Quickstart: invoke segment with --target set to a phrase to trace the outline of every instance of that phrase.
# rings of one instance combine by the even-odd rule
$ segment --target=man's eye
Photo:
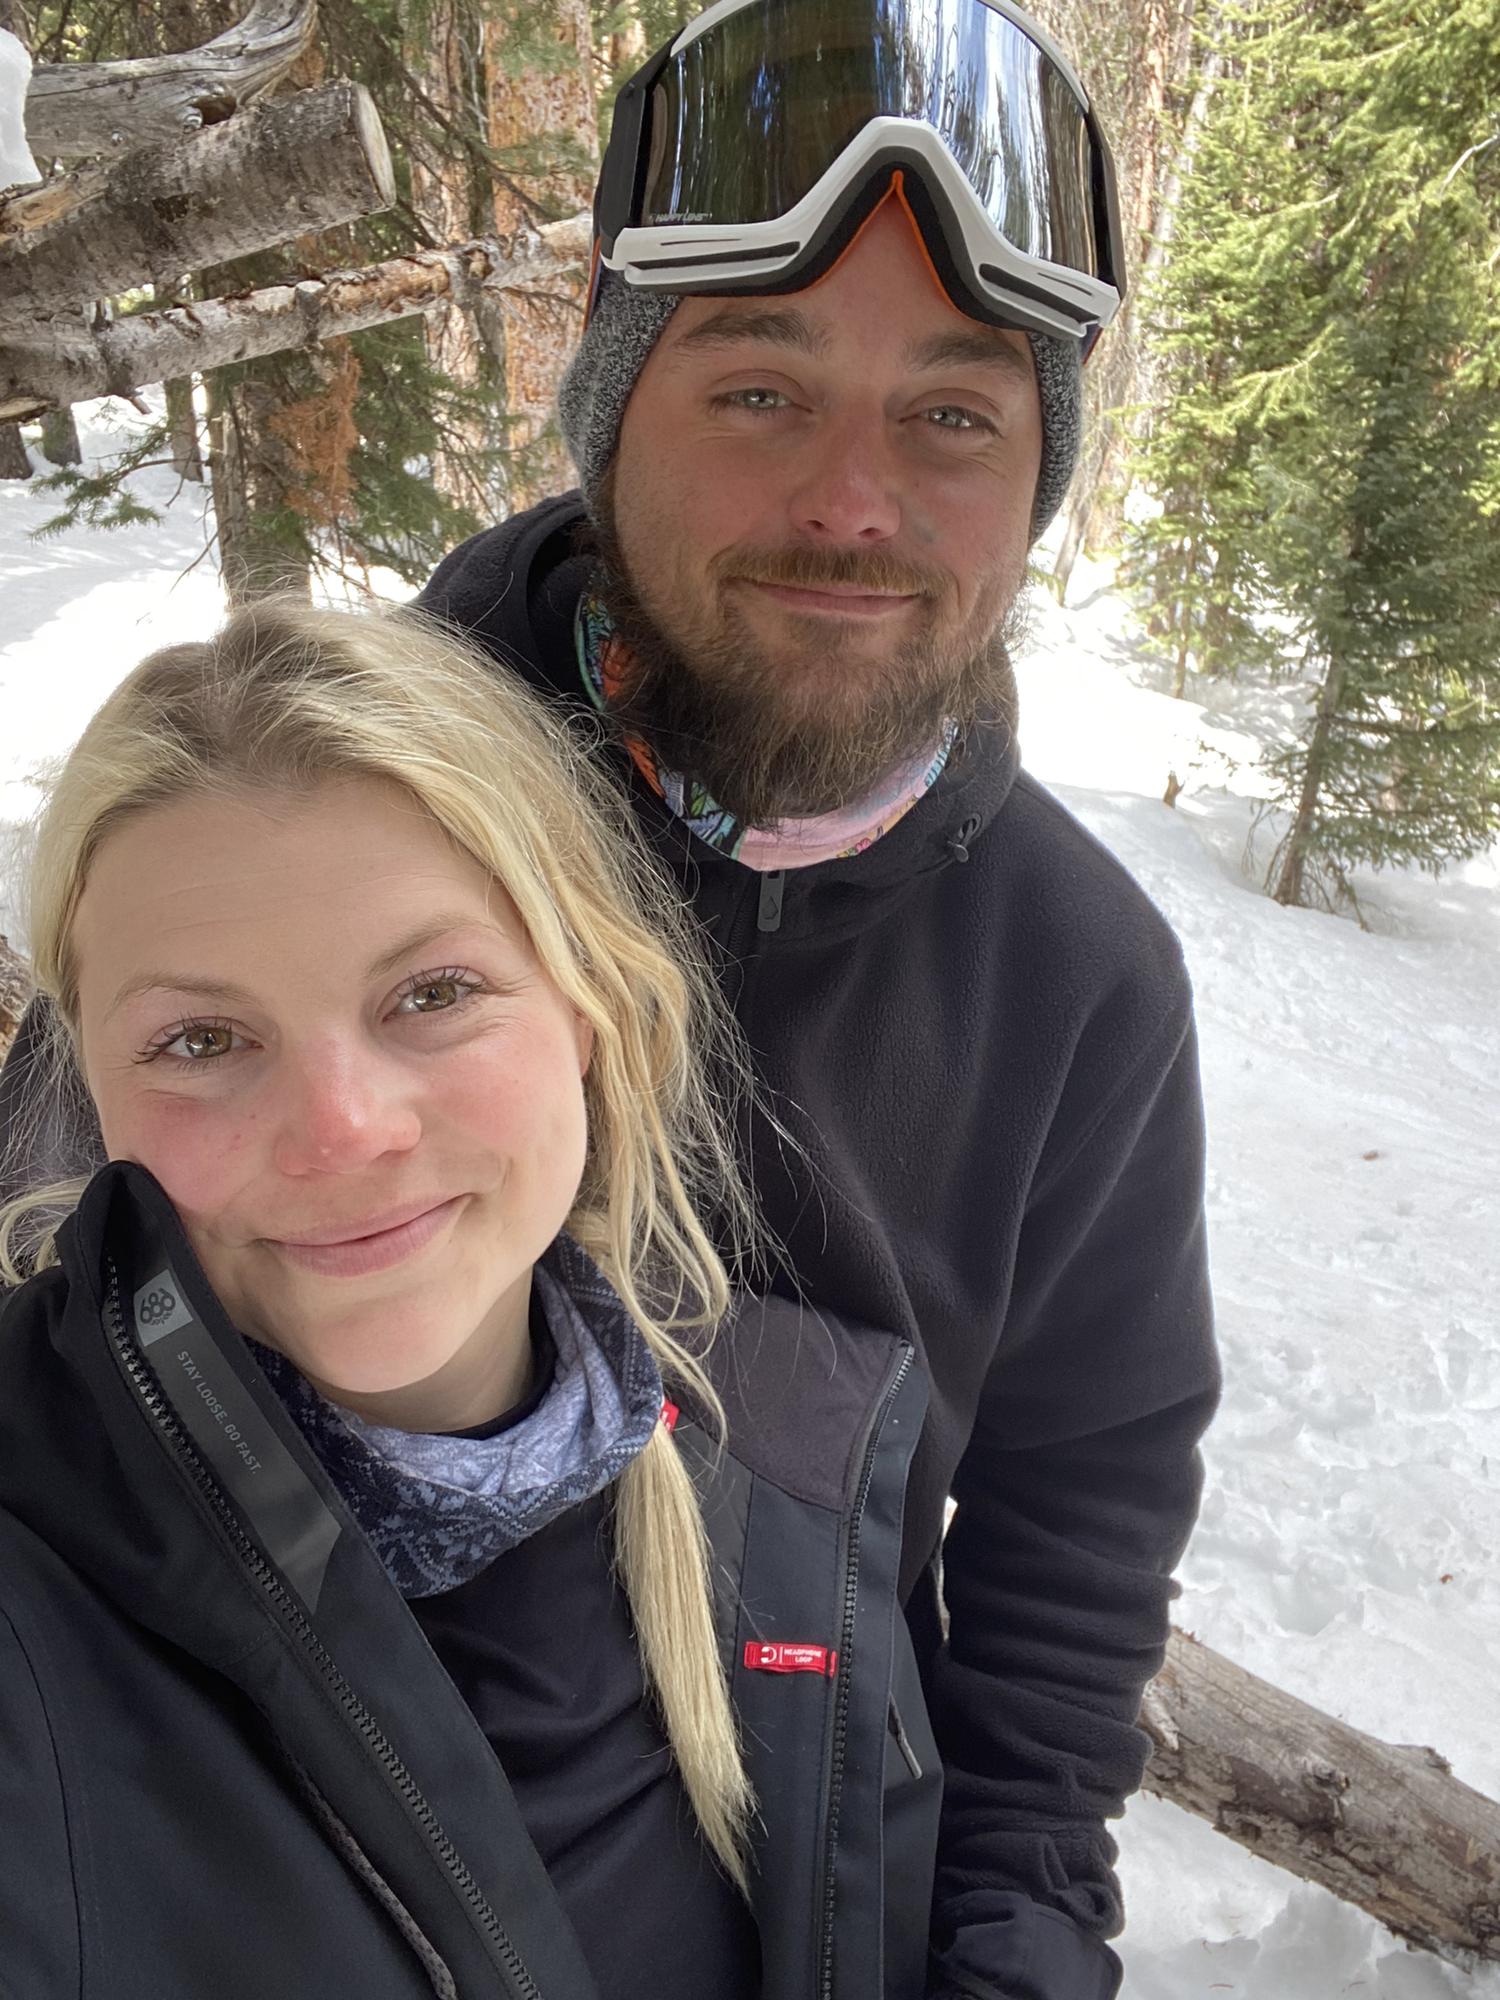
[[[748,410],[757,413],[786,406],[788,400],[782,393],[758,386],[728,392],[714,399],[716,406]]]
[[[930,408],[925,414],[935,427],[944,429],[994,432],[995,426],[976,412],[962,406],[947,405]]]

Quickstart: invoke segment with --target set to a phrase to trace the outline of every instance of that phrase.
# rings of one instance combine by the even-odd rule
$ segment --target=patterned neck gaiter
[[[775,872],[858,855],[891,829],[932,787],[945,768],[958,730],[950,721],[938,746],[896,768],[869,795],[850,806],[825,815],[780,821],[771,829],[750,828],[719,806],[700,785],[661,767],[649,747],[637,737],[626,738],[630,755],[644,779],[701,841],[757,872]],[[612,691],[622,684],[630,654],[602,602],[587,591],[580,599],[574,628],[582,682],[594,707],[606,714]]]
[[[372,1423],[322,1397],[285,1356],[252,1342],[257,1361],[405,1597],[422,1599],[469,1581],[501,1554],[616,1480],[647,1443],[664,1410],[661,1376],[644,1337],[604,1275],[576,1242],[563,1235],[545,1254],[532,1276],[557,1353],[553,1380],[535,1410],[511,1428],[489,1437],[411,1433]]]

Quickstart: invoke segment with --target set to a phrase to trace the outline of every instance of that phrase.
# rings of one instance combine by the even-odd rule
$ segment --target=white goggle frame
[[[804,198],[780,217],[758,223],[694,225],[690,218],[622,229],[600,261],[636,288],[659,291],[756,289],[757,284],[793,270],[850,188],[875,169],[883,152],[915,157],[932,193],[943,198],[961,235],[971,284],[1000,313],[1022,328],[1081,339],[1108,325],[1122,303],[1116,286],[1072,268],[1019,252],[994,225],[943,138],[927,121],[890,116],[871,119]],[[984,266],[994,267],[1000,277],[980,276]],[[1010,289],[1005,279],[1016,278],[1024,289]]]

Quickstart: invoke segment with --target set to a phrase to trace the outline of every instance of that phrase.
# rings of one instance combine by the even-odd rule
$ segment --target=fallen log
[[[1500,1806],[1454,1778],[1447,1762],[1432,1748],[1384,1743],[1311,1707],[1181,1633],[1173,1632],[1162,1672],[1147,1690],[1140,1720],[1154,1744],[1143,1787],[1195,1813],[1256,1854],[1364,1909],[1398,1936],[1454,1963],[1500,1962]]]
[[[235,297],[186,304],[124,318],[94,330],[79,325],[64,342],[52,337],[44,348],[8,344],[0,326],[0,419],[33,417],[52,407],[105,394],[128,395],[147,385],[294,348],[310,347],[335,337],[431,309],[445,300],[534,287],[588,263],[591,223],[585,214],[544,226],[537,236],[509,245],[486,239],[402,256],[365,268],[260,289]]]
[[[206,44],[180,53],[117,62],[41,64],[34,69],[24,108],[28,142],[41,167],[55,159],[70,164],[101,155],[117,156],[140,148],[173,145],[202,126],[221,122],[283,77],[311,44],[316,24],[316,0],[256,0],[240,23]]]
[[[0,339],[14,329],[35,343],[57,318],[76,318],[91,301],[222,262],[389,207],[396,191],[390,155],[374,104],[362,86],[343,80],[263,104],[161,152],[141,151],[113,164],[99,163],[0,201]]]

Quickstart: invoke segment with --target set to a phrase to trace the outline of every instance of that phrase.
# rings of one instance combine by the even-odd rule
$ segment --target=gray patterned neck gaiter
[[[644,1447],[662,1414],[663,1390],[659,1370],[642,1334],[602,1272],[574,1241],[561,1235],[538,1263],[533,1278],[557,1354],[553,1381],[537,1408],[513,1427],[487,1439],[407,1432],[372,1423],[322,1397],[284,1356],[253,1342],[255,1357],[405,1598],[424,1598],[458,1587],[553,1519],[612,1484]]]

